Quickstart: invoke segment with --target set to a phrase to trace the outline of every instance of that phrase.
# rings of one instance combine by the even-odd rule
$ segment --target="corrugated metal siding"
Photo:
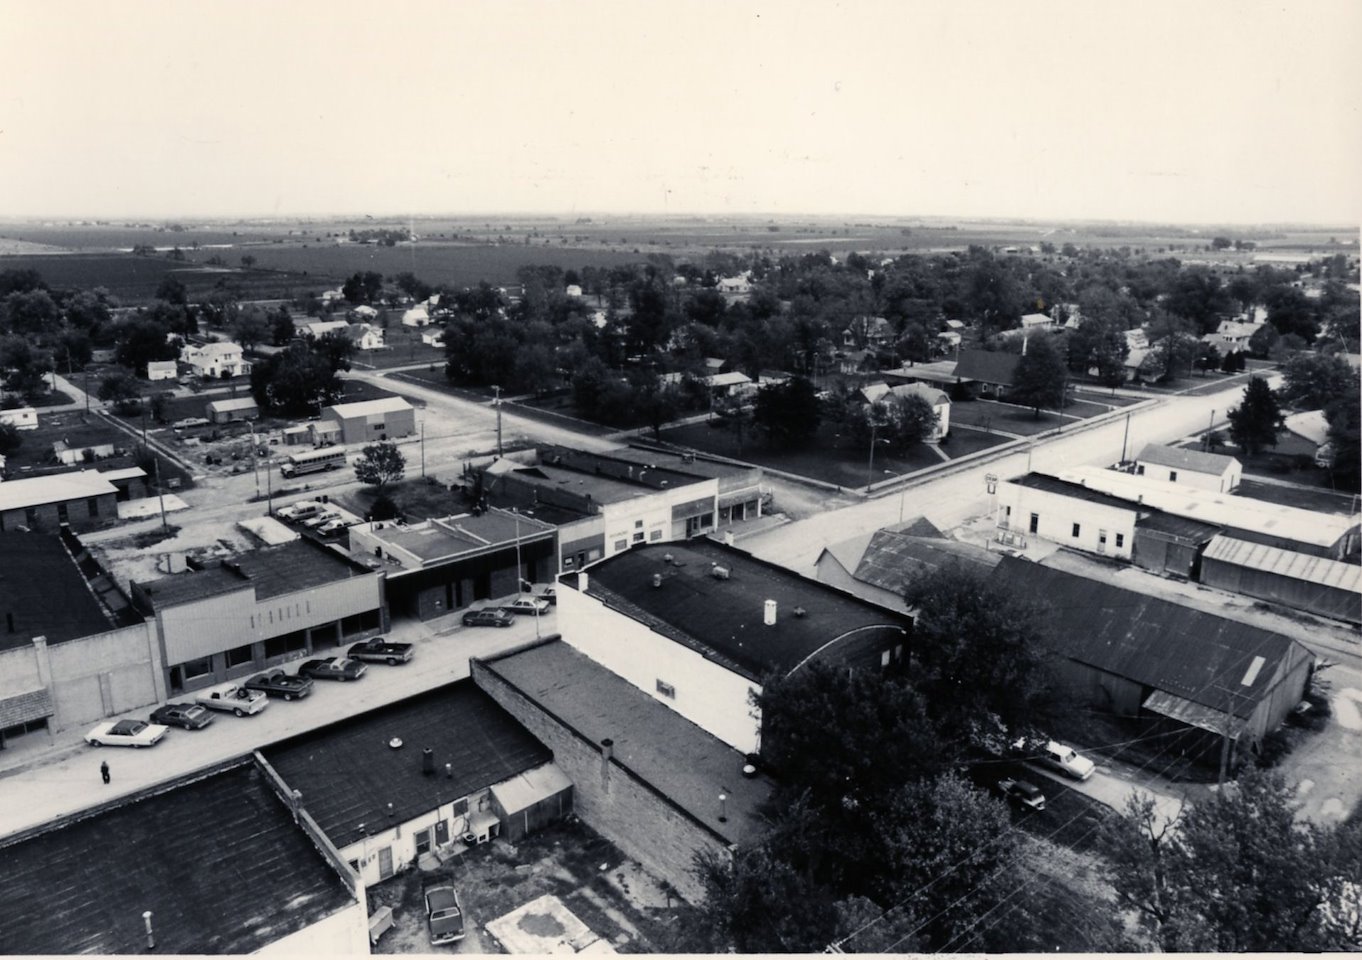
[[[1348,564],[1322,557],[1309,555],[1272,546],[1221,535],[1214,538],[1206,548],[1205,558],[1280,576],[1305,581],[1315,585],[1346,590],[1362,595],[1362,566]]]

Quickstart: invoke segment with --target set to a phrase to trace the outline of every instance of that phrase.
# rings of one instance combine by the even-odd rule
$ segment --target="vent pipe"
[[[600,741],[601,763],[601,778],[603,789],[608,792],[610,775],[610,763],[613,756],[613,739],[609,738],[605,738]]]
[[[579,591],[584,594],[587,592],[589,584],[589,576],[587,572],[583,571],[578,573],[577,578],[577,586]]]
[[[767,626],[775,625],[777,618],[777,601],[772,599],[767,599],[764,603],[764,624]]]
[[[654,573],[652,576],[652,586],[655,588],[660,588],[662,584],[662,577],[660,573]]]
[[[431,776],[435,773],[436,767],[432,748],[427,747],[422,750],[422,771],[424,775]]]
[[[144,921],[147,945],[147,950],[155,950],[156,944],[152,922],[153,913],[149,910],[143,912],[142,916]]]

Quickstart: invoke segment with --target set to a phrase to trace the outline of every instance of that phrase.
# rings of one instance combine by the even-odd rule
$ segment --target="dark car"
[[[409,643],[390,642],[381,637],[374,637],[351,646],[346,653],[349,658],[363,661],[378,662],[394,665],[410,661],[414,651],[413,645]]]
[[[1011,802],[1025,807],[1032,810],[1039,811],[1044,809],[1046,801],[1041,790],[1029,782],[1010,777],[1006,777],[997,781],[997,788],[1000,794]]]
[[[483,626],[510,627],[516,619],[514,615],[498,608],[487,608],[480,610],[466,612],[461,619],[464,626]]]
[[[314,684],[313,680],[305,676],[290,676],[279,669],[256,675],[242,685],[248,690],[262,691],[272,696],[277,696],[285,700],[291,700],[307,696],[312,691]]]
[[[188,703],[169,703],[154,710],[149,717],[151,723],[179,727],[188,730],[200,729],[210,724],[214,718],[208,710],[200,705]]]
[[[340,657],[306,660],[298,670],[298,675],[320,679],[346,681],[358,679],[366,672],[366,665],[352,659]]]
[[[430,940],[433,946],[458,941],[464,938],[464,919],[456,889],[452,885],[443,884],[427,887],[424,892]]]

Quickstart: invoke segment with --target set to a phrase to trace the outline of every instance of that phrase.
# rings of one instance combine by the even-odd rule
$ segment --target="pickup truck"
[[[373,662],[382,662],[392,666],[412,660],[414,648],[410,643],[389,642],[384,637],[374,637],[351,646],[346,653],[347,657],[354,660]]]
[[[311,678],[290,676],[279,669],[254,676],[243,684],[244,688],[251,691],[259,691],[269,695],[275,695],[287,701],[307,696],[313,688],[314,682]]]
[[[268,696],[262,692],[247,690],[235,684],[224,684],[216,687],[208,688],[197,695],[196,702],[210,709],[232,712],[239,717],[262,712],[268,705]]]

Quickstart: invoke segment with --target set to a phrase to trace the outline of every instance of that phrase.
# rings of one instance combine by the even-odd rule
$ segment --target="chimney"
[[[654,573],[652,576],[652,586],[655,588],[660,588],[662,584],[662,577],[660,573]]]
[[[142,914],[144,922],[146,934],[147,946],[147,950],[154,950],[156,945],[152,922],[153,913],[149,909]]]
[[[767,599],[764,603],[764,624],[767,626],[775,625],[777,618],[777,601],[773,599]]]
[[[578,573],[577,578],[577,585],[578,591],[584,594],[587,592],[589,584],[589,576],[587,572],[583,571]]]
[[[432,748],[427,747],[422,750],[422,771],[425,776],[433,776],[436,770],[436,767]]]
[[[609,738],[605,738],[600,741],[601,761],[601,776],[603,789],[608,792],[609,786],[609,773],[610,763],[613,756],[613,739]]]
[[[733,532],[731,531],[725,531],[724,536],[724,544],[732,548],[735,544],[735,538]]]

